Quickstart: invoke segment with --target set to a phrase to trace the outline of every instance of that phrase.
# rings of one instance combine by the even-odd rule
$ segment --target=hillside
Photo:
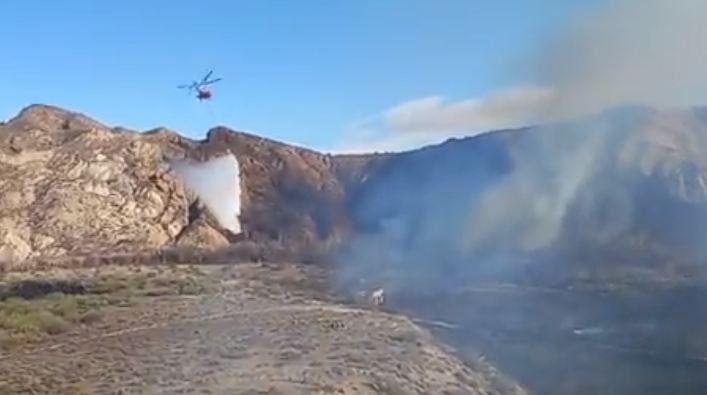
[[[369,163],[368,157],[350,158],[337,161],[328,156],[222,128],[212,130],[205,141],[192,141],[166,129],[157,129],[143,133],[107,126],[80,114],[48,106],[36,105],[24,109],[19,115],[0,127],[0,214],[3,224],[0,228],[0,255],[4,260],[18,263],[33,258],[129,251],[187,245],[206,247],[219,247],[238,239],[271,240],[298,245],[321,244],[339,240],[349,226],[344,210],[345,183],[354,183]],[[241,235],[234,234],[223,228],[204,208],[204,199],[191,191],[170,166],[177,161],[191,165],[234,153],[240,168],[240,180],[229,180],[214,174],[211,184],[240,183],[241,195],[230,197],[240,202]]]
[[[164,394],[187,393],[248,394],[416,394],[523,395],[527,393],[482,361],[467,365],[408,318],[360,306],[341,305],[321,290],[321,268],[275,262],[268,265],[252,264],[216,266],[201,269],[173,267],[169,270],[104,267],[103,275],[134,283],[145,277],[153,279],[182,270],[218,291],[183,294],[155,293],[131,295],[132,303],[110,306],[96,323],[66,328],[39,342],[6,350],[7,340],[0,329],[0,393],[79,394]],[[81,279],[85,283],[96,277],[93,269],[33,273],[32,279],[45,278]],[[0,300],[0,313],[11,304]]]
[[[106,126],[81,114],[35,104],[0,126],[0,258],[4,268],[34,266],[63,256],[70,265],[85,258],[159,251],[161,261],[171,261],[180,247],[248,251],[241,260],[304,261],[301,252],[327,258],[328,286],[348,296],[383,286],[390,307],[451,324],[434,330],[472,360],[481,354],[535,392],[551,394],[701,393],[707,352],[704,268],[707,218],[707,110],[701,108],[661,110],[646,108],[620,108],[570,122],[492,132],[401,153],[378,155],[328,155],[217,126],[201,141],[191,140],[163,128],[142,132]],[[181,256],[180,263],[196,263],[199,254]]]
[[[415,262],[435,259],[460,275],[511,277],[519,273],[512,262],[536,262],[523,270],[522,277],[558,282],[571,278],[618,276],[634,278],[694,277],[705,252],[701,242],[707,218],[707,111],[702,109],[666,110],[626,107],[569,123],[490,133],[398,154],[345,156],[327,155],[220,127],[210,130],[203,141],[190,140],[163,128],[142,133],[104,125],[83,115],[48,106],[30,106],[0,128],[0,219],[0,257],[17,263],[30,258],[155,249],[176,246],[220,247],[243,240],[322,249],[337,248],[352,277],[396,271],[401,261],[411,277],[417,272],[427,282],[442,272]],[[198,180],[206,191],[195,191],[173,170],[177,164],[189,168],[232,153],[238,166],[235,178],[222,171],[208,171]],[[211,214],[236,203],[239,231],[229,231]],[[224,195],[221,186],[234,183],[239,196]]]
[[[568,123],[488,133],[472,138],[456,140],[392,156],[353,191],[349,212],[356,229],[349,248],[343,252],[353,278],[364,272],[383,275],[385,264],[395,273],[404,272],[413,283],[417,277],[429,288],[432,280],[492,278],[554,285],[584,279],[648,282],[698,280],[706,253],[702,243],[707,227],[707,120],[704,109],[658,110],[642,108],[622,108]],[[391,286],[412,286],[393,275]],[[431,260],[445,265],[443,271],[428,264]]]

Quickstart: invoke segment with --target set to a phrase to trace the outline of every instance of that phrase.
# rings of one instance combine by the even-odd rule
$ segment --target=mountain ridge
[[[698,241],[703,229],[701,218],[707,218],[707,119],[704,108],[660,110],[643,107],[620,108],[571,122],[489,132],[400,153],[331,155],[219,126],[210,129],[202,140],[190,139],[161,126],[145,132],[107,126],[80,113],[44,105],[31,105],[0,126],[0,168],[7,176],[0,180],[2,224],[0,248],[7,261],[109,250],[154,249],[183,245],[212,248],[245,239],[255,241],[346,251],[336,257],[354,262],[381,247],[376,243],[393,238],[387,249],[425,255],[448,261],[478,261],[480,267],[498,265],[492,262],[540,256],[558,263],[618,248],[617,254],[632,257],[646,256],[645,245],[661,252],[637,259],[652,268],[674,266],[693,272],[704,255]],[[221,227],[193,192],[170,170],[169,161],[188,160],[198,164],[230,153],[237,158],[240,170],[240,221],[244,232],[237,238]],[[349,255],[353,245],[367,252],[359,257]],[[391,259],[375,254],[373,260],[383,265]],[[417,260],[406,253],[408,263]],[[617,242],[635,247],[616,247]]]
[[[142,133],[122,127],[109,127],[80,113],[46,105],[30,105],[0,126],[0,169],[5,175],[0,182],[3,198],[0,203],[4,221],[0,237],[0,254],[10,261],[104,251],[136,249],[153,249],[194,242],[179,239],[186,234],[210,235],[203,247],[208,248],[224,244],[229,235],[203,208],[193,212],[200,200],[170,168],[170,161],[191,160],[197,163],[228,154],[235,154],[240,166],[242,194],[238,198],[244,206],[241,215],[245,237],[256,241],[275,240],[284,243],[325,243],[340,236],[346,226],[340,206],[344,191],[337,178],[354,182],[355,172],[366,166],[367,156],[346,157],[335,164],[332,156],[223,127],[211,128],[203,140],[188,139],[162,126]],[[55,195],[46,202],[37,202],[37,198]],[[186,230],[194,225],[197,231]]]

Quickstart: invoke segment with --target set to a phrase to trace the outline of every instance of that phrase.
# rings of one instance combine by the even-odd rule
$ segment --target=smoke
[[[450,102],[437,95],[403,103],[360,125],[368,147],[394,146],[472,134],[476,137],[396,155],[367,178],[351,202],[357,236],[341,249],[337,279],[342,287],[361,288],[361,279],[385,288],[393,305],[464,325],[457,343],[484,348],[498,340],[495,357],[503,359],[510,371],[536,383],[537,393],[655,393],[656,382],[666,388],[678,388],[679,367],[666,364],[671,373],[615,376],[605,366],[621,366],[620,372],[652,372],[639,358],[628,361],[604,353],[586,364],[577,364],[576,343],[567,342],[575,322],[624,327],[638,309],[645,319],[672,321],[677,317],[666,312],[692,303],[662,301],[672,309],[655,309],[656,293],[631,299],[617,291],[611,303],[597,297],[592,288],[655,289],[654,284],[681,285],[693,268],[707,257],[703,241],[707,231],[707,119],[704,109],[652,109],[707,103],[707,31],[707,1],[618,0],[578,15],[523,66],[532,74],[534,88],[504,90],[486,97]],[[668,325],[639,336],[623,331],[625,339],[642,339],[637,346],[661,350],[671,329]],[[464,293],[470,288],[511,282],[515,286],[503,294]],[[488,133],[484,130],[542,123],[522,130]],[[529,284],[554,296],[541,298],[523,288]],[[565,292],[567,285],[587,287],[590,292]],[[484,337],[484,331],[509,337]],[[512,343],[533,345],[520,350]],[[615,339],[603,339],[610,347]]]
[[[524,111],[516,109],[514,113],[523,115],[528,122],[566,120],[598,113],[602,114],[583,121],[546,125],[532,138],[521,141],[523,153],[516,158],[515,172],[485,192],[479,205],[474,209],[464,241],[467,249],[498,240],[511,241],[521,250],[532,251],[549,246],[558,240],[569,211],[581,197],[585,208],[594,207],[594,213],[586,213],[584,220],[591,221],[601,206],[621,206],[614,217],[606,219],[600,229],[586,229],[587,233],[612,230],[611,235],[631,227],[623,212],[631,213],[631,185],[605,185],[607,176],[596,172],[617,172],[602,163],[613,159],[611,151],[625,143],[624,137],[629,130],[635,133],[645,126],[636,120],[654,117],[637,107],[629,108],[624,106],[636,104],[658,107],[676,107],[707,103],[707,47],[695,44],[707,38],[707,3],[699,0],[673,2],[658,0],[620,0],[580,13],[530,61],[535,67],[536,82],[547,89],[542,101],[536,101]],[[608,108],[623,107],[621,111],[603,112]],[[682,117],[688,119],[692,116],[685,111]],[[578,196],[579,190],[591,196]],[[658,133],[670,134],[667,128]],[[593,235],[606,240],[606,235]]]
[[[707,47],[700,44],[707,39],[707,2],[700,0],[665,1],[661,0],[618,0],[578,15],[532,59],[539,84],[550,87],[555,93],[555,100],[549,111],[566,116],[592,113],[611,107],[628,104],[639,104],[661,107],[676,107],[707,103]]]
[[[576,140],[569,138],[573,131],[569,130],[553,130],[549,128],[532,139],[523,139],[522,144],[523,154],[516,159],[515,171],[496,185],[483,192],[479,203],[474,207],[469,219],[468,228],[461,236],[466,250],[476,248],[503,240],[517,246],[521,251],[532,251],[551,245],[559,236],[567,210],[579,191],[592,177],[597,168],[595,162],[598,157],[597,153],[602,142],[598,134],[587,133],[586,137]],[[566,124],[565,129],[574,127]]]
[[[240,211],[240,184],[239,165],[236,158],[232,153],[203,162],[198,162],[186,160],[173,161],[170,165],[175,172],[183,181],[201,200],[223,227],[235,234],[242,232],[239,219]]]
[[[642,176],[638,168],[668,160],[659,154],[665,141],[695,140],[694,135],[677,137],[665,117],[640,106],[625,107],[635,103],[671,107],[707,101],[707,46],[697,44],[707,38],[707,2],[692,0],[673,2],[657,0],[620,0],[583,11],[576,16],[525,63],[534,78],[533,85],[500,91],[485,97],[448,103],[440,96],[428,97],[403,103],[360,125],[366,136],[364,145],[390,145],[474,134],[497,127],[506,128],[542,123],[530,133],[520,133],[503,143],[511,170],[500,176],[490,177],[475,170],[462,175],[444,173],[451,169],[440,169],[432,186],[439,193],[431,198],[414,174],[417,190],[404,192],[431,199],[416,203],[417,226],[426,230],[404,231],[418,235],[415,247],[430,245],[425,240],[431,238],[466,257],[475,257],[482,251],[532,253],[541,252],[568,238],[563,231],[569,221],[590,224],[583,232],[574,231],[572,245],[588,238],[605,241],[633,227],[634,198],[641,198],[633,180]],[[469,193],[445,196],[446,183],[464,182],[476,185]],[[438,224],[438,207],[451,207],[459,208],[447,227]],[[673,134],[660,143],[645,140],[642,129],[651,127],[659,134]],[[618,159],[625,144],[627,152],[642,152],[627,166]],[[386,199],[398,199],[389,189],[387,194],[374,199],[376,206]],[[676,118],[690,119],[694,114],[681,112]],[[359,212],[366,212],[366,203],[359,202]],[[655,147],[645,153],[641,144]],[[427,229],[441,229],[442,235],[432,233]],[[684,154],[695,149],[682,146]],[[615,106],[622,109],[614,111],[603,110]],[[412,199],[402,195],[401,201]],[[419,218],[431,218],[427,223]]]
[[[487,131],[568,120],[597,113],[616,106],[641,105],[656,107],[678,107],[707,104],[707,46],[701,45],[707,38],[707,2],[696,0],[667,1],[663,0],[616,0],[591,8],[584,7],[534,52],[516,61],[510,68],[515,71],[513,81],[524,75],[528,80],[519,86],[504,87],[482,96],[453,101],[446,100],[443,94],[408,100],[354,125],[339,152],[399,151],[439,142],[450,137],[471,136]]]
[[[525,123],[543,123],[523,130],[481,134],[476,137],[398,155],[364,183],[351,203],[359,236],[341,250],[340,284],[355,284],[358,278],[369,278],[395,290],[425,289],[429,292],[446,292],[452,285],[487,278],[506,281],[527,281],[529,272],[542,273],[531,281],[559,281],[560,276],[578,277],[579,273],[624,270],[615,261],[639,266],[648,262],[657,274],[668,260],[692,264],[704,251],[698,245],[704,226],[694,224],[692,233],[683,229],[686,215],[696,224],[707,214],[700,186],[705,184],[699,169],[707,167],[703,159],[707,144],[700,136],[707,132],[703,110],[655,110],[650,107],[620,105],[639,102],[670,107],[706,98],[707,47],[696,45],[707,30],[707,3],[621,0],[574,17],[573,22],[527,62],[543,88],[510,89],[485,98],[446,103],[442,97],[431,97],[400,104],[367,123],[369,142],[377,135],[370,130],[381,126],[388,133],[382,142],[475,134],[483,128],[519,126]],[[692,192],[682,191],[687,184],[695,186]],[[620,106],[613,110],[600,110],[608,106]],[[690,253],[677,252],[681,246]]]
[[[624,184],[609,184],[605,172],[616,177],[619,168],[610,168],[600,162],[614,159],[611,151],[624,144],[634,144],[645,137],[637,136],[629,143],[623,139],[628,131],[642,134],[641,127],[656,129],[664,142],[677,139],[671,121],[660,125],[669,116],[646,113],[636,107],[608,113],[605,109],[637,104],[657,108],[689,106],[707,103],[707,47],[696,44],[707,38],[707,3],[699,0],[672,2],[657,0],[620,0],[586,11],[576,16],[527,63],[532,64],[536,83],[548,89],[547,100],[529,109],[528,121],[543,120],[547,121],[566,120],[603,112],[591,122],[564,123],[559,134],[557,125],[544,126],[531,144],[523,146],[524,154],[518,156],[514,172],[506,179],[486,192],[480,205],[474,210],[465,241],[467,249],[500,240],[507,242],[512,239],[514,246],[526,251],[532,251],[548,246],[557,241],[569,215],[568,210],[582,208],[591,212],[584,212],[583,223],[595,223],[600,211],[610,209],[614,216],[604,219],[599,229],[587,228],[577,236],[606,240],[632,227],[633,199],[642,199],[632,182],[639,175],[627,176]],[[653,126],[624,124],[630,118],[657,123]],[[684,120],[694,118],[689,111],[677,111]],[[644,153],[643,163],[661,160]],[[680,155],[689,157],[690,148],[680,147]],[[704,132],[703,124],[698,127],[697,135]],[[695,139],[694,135],[683,135],[685,139]]]

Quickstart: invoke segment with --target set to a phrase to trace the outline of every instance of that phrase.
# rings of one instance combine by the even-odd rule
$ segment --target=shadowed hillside
[[[489,133],[404,153],[380,155],[328,155],[220,127],[211,130],[204,141],[189,140],[163,128],[143,133],[109,127],[82,115],[52,107],[33,105],[0,127],[0,163],[4,177],[0,181],[2,221],[0,251],[7,260],[89,253],[96,251],[124,251],[185,245],[217,248],[244,239],[323,249],[340,248],[339,256],[353,277],[403,265],[410,277],[446,279],[449,275],[512,276],[558,282],[571,278],[619,275],[628,278],[681,278],[697,276],[704,253],[701,242],[707,217],[707,142],[705,109],[655,110],[644,108],[623,108],[565,124]],[[237,181],[240,196],[198,196],[170,168],[177,161],[194,164],[233,153],[239,180],[224,179],[218,170],[202,181],[215,187]],[[240,234],[225,229],[210,214],[208,204],[228,203],[230,198],[238,201]],[[418,265],[432,259],[439,266]]]
[[[382,286],[392,307],[452,324],[438,334],[454,344],[468,358],[483,355],[538,393],[613,394],[693,393],[703,386],[707,305],[703,304],[705,252],[703,241],[707,222],[707,109],[658,110],[646,108],[621,108],[571,122],[482,134],[408,152],[379,155],[328,155],[220,127],[211,130],[203,141],[190,140],[162,128],[143,133],[107,126],[76,113],[36,104],[0,126],[0,254],[4,267],[30,266],[54,257],[85,264],[138,259],[188,261],[280,260],[328,257],[331,280],[340,292],[350,293]],[[193,248],[224,250],[213,254],[194,252]],[[227,225],[217,220],[233,214]],[[81,260],[82,255],[105,259]]]
[[[428,288],[435,277],[446,285],[450,279],[490,278],[558,284],[566,281],[589,278],[646,281],[697,279],[705,256],[702,240],[707,226],[707,122],[702,109],[665,111],[627,107],[570,123],[491,133],[392,156],[351,193],[350,215],[356,226],[355,236],[344,253],[345,268],[353,278],[365,274],[385,275],[383,268],[402,269],[412,282],[418,277]],[[392,286],[410,286],[396,274],[388,283]]]

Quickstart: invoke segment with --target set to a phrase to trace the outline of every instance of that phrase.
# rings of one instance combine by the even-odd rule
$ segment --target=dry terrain
[[[522,390],[497,375],[493,369],[481,363],[464,364],[423,330],[404,317],[364,306],[355,306],[338,303],[326,291],[323,272],[315,266],[287,264],[243,264],[231,266],[140,268],[136,267],[60,270],[42,273],[6,274],[5,283],[18,282],[24,277],[61,279],[89,285],[84,291],[91,290],[90,279],[100,278],[108,292],[101,297],[119,294],[130,303],[101,304],[99,319],[89,323],[77,323],[33,342],[6,347],[0,354],[0,393],[103,394],[429,394],[522,394]],[[116,285],[115,279],[123,279],[123,285]],[[107,287],[105,277],[114,279]]]

